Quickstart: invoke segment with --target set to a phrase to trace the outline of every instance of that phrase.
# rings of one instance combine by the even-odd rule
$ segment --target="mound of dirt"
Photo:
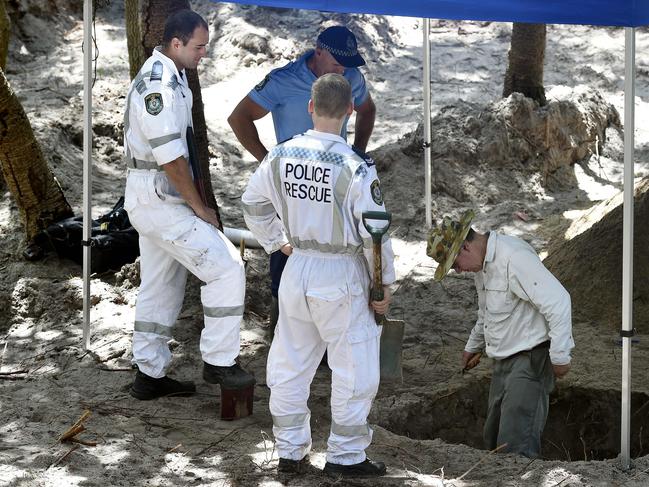
[[[613,329],[619,329],[621,324],[622,278],[623,212],[621,194],[596,206],[573,225],[567,234],[577,236],[553,244],[548,256],[544,261],[549,270],[559,279],[571,294],[574,312],[592,321],[606,323]],[[641,332],[649,331],[649,290],[646,283],[649,272],[649,228],[643,223],[649,221],[649,178],[644,178],[636,188],[634,210],[635,217],[634,234],[634,278],[633,305],[634,325]],[[580,232],[580,227],[589,229]],[[604,217],[600,216],[608,210]]]
[[[461,171],[465,173],[467,167],[476,168],[484,164],[499,169],[529,170],[541,174],[543,185],[556,189],[565,189],[573,186],[574,180],[566,177],[570,171],[563,173],[559,170],[602,151],[607,135],[607,127],[621,130],[618,112],[596,89],[581,86],[569,91],[557,90],[556,96],[545,106],[541,107],[534,101],[518,93],[483,106],[474,103],[462,102],[444,108],[432,120],[432,140],[431,157],[439,168],[441,177],[438,181],[449,194],[462,195],[464,190],[453,187],[452,180],[462,181],[454,168],[462,166]],[[421,123],[415,131],[405,136],[400,142],[404,154],[415,157],[421,157],[423,153],[423,128]]]

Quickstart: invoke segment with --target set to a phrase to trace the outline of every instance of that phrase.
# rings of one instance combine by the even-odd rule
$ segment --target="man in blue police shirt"
[[[358,52],[356,38],[350,30],[343,26],[332,26],[321,32],[317,39],[315,49],[311,49],[294,61],[272,71],[241,100],[228,118],[228,122],[240,143],[261,163],[268,151],[261,141],[254,122],[271,112],[275,130],[276,140],[279,144],[314,127],[307,108],[313,82],[322,75],[329,73],[341,74],[350,82],[356,117],[353,147],[365,152],[374,125],[376,110],[363,75],[357,67],[365,65],[365,61]],[[277,321],[277,296],[281,275],[288,256],[278,250],[270,256],[271,290],[273,298],[271,309],[271,335]],[[346,120],[342,128],[341,137],[346,138]]]

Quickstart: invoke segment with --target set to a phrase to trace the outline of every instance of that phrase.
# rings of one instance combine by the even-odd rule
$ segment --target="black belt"
[[[506,358],[505,360],[513,358],[518,356],[524,353],[533,351],[539,349],[549,349],[550,347],[551,342],[552,341],[548,340],[538,344],[531,349],[529,350],[523,350],[513,354]]]

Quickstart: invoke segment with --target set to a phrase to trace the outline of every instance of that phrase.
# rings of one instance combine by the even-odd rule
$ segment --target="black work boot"
[[[276,325],[278,320],[279,312],[278,297],[272,296],[270,311],[269,324],[269,330],[271,343],[274,337]]]
[[[172,396],[186,396],[194,394],[197,391],[193,382],[180,382],[165,376],[161,378],[154,378],[147,375],[138,370],[134,381],[129,391],[131,396],[141,400],[151,400],[159,397]]]
[[[253,375],[242,369],[238,363],[231,366],[216,366],[204,362],[203,377],[206,382],[214,384],[218,384],[227,389],[242,389],[254,385],[256,381]]]
[[[386,474],[386,465],[382,462],[374,462],[367,458],[366,460],[360,463],[349,465],[343,465],[326,462],[323,471],[326,474],[333,477],[341,477],[345,478],[350,477],[369,477],[382,476]]]
[[[279,458],[278,468],[277,466],[278,473],[285,473],[300,474],[306,472],[310,465],[310,460],[308,454],[300,460],[294,460],[283,458]]]

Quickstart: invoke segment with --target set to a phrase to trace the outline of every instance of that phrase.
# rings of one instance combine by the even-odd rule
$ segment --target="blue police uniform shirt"
[[[317,78],[307,65],[308,59],[314,54],[315,50],[310,50],[296,60],[272,71],[256,86],[247,94],[253,101],[272,114],[277,143],[283,142],[314,127],[311,116],[308,112],[308,103],[311,93],[311,86]],[[344,77],[350,82],[355,107],[359,106],[366,101],[369,93],[364,76],[357,68],[345,68]],[[341,136],[346,139],[347,132],[346,127],[346,119],[341,132]]]

